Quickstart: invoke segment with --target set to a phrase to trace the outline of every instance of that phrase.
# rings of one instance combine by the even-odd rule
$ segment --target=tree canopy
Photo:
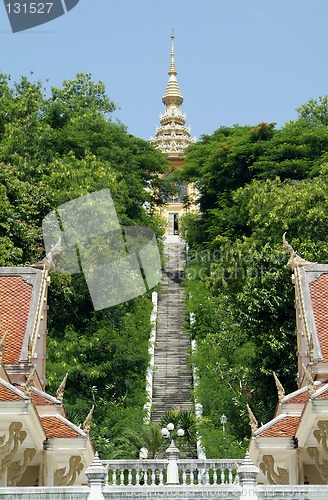
[[[124,125],[112,121],[111,115],[116,105],[108,98],[103,82],[94,82],[90,74],[80,74],[47,92],[42,82],[31,82],[25,77],[12,83],[9,76],[0,73],[0,266],[28,265],[44,258],[44,251],[41,224],[45,215],[67,201],[106,188],[110,189],[121,225],[144,226],[152,228],[159,238],[163,233],[163,225],[153,207],[162,201],[154,195],[161,192],[161,174],[167,166],[164,156],[147,142],[129,134]],[[144,404],[146,399],[146,372],[148,364],[148,342],[150,330],[151,297],[149,293],[124,304],[101,311],[94,311],[83,275],[58,274],[55,270],[51,275],[47,372],[48,392],[54,394],[65,374],[69,372],[64,401],[68,415],[77,424],[82,424],[90,409],[95,404],[94,419],[91,429],[97,448],[104,457],[113,452],[110,442],[128,427],[142,425]]]
[[[203,438],[205,447],[212,456],[219,453],[223,445],[223,438],[233,446],[237,443],[242,447],[244,438],[250,434],[248,419],[247,402],[260,423],[272,419],[277,396],[273,372],[277,373],[286,390],[290,391],[296,389],[296,349],[294,295],[290,271],[286,265],[288,259],[282,248],[282,235],[286,230],[289,241],[301,256],[311,261],[327,262],[327,173],[328,130],[325,121],[328,115],[326,96],[318,102],[311,101],[300,108],[298,120],[287,124],[278,131],[273,124],[262,123],[256,126],[221,127],[210,136],[203,136],[199,142],[188,149],[185,167],[179,175],[179,179],[195,183],[199,193],[200,212],[185,215],[182,228],[189,247],[187,274],[185,285],[189,297],[188,308],[192,316],[190,335],[197,340],[198,347],[193,357],[199,373],[199,381],[196,392],[204,410]],[[227,415],[226,434],[222,436],[221,415]],[[213,444],[213,428],[218,435],[216,445]]]

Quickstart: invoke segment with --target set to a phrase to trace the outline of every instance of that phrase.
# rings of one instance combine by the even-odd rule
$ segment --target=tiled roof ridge
[[[44,397],[42,398],[46,399],[53,404],[63,406],[61,402],[58,399],[42,390],[32,385],[31,389],[32,393],[33,393],[37,396]],[[25,394],[25,388],[24,384],[20,384],[16,383],[17,384],[12,384],[16,387],[21,387],[21,391]]]
[[[287,416],[289,415],[286,413],[281,413],[268,422],[262,425],[255,431],[254,436],[256,436],[272,426]]]
[[[59,414],[55,414],[57,415],[52,415],[40,417],[43,418],[56,418],[76,432],[81,435],[81,437],[85,438],[89,437],[87,435],[82,429],[71,422],[65,417]]]
[[[40,389],[33,386],[32,388],[32,392],[43,397],[48,400],[57,405],[62,405],[61,401],[60,401],[55,397],[45,392]]]
[[[5,343],[3,353],[3,364],[19,363],[21,361],[22,351],[25,340],[27,328],[33,296],[33,285],[25,281],[21,275],[15,275],[5,276],[0,274],[0,278],[1,286],[0,293],[2,309],[0,320],[1,329],[3,332],[2,339],[6,332],[9,332]]]
[[[254,433],[254,437],[260,436],[262,433],[269,429],[282,420],[286,418],[296,418],[301,419],[301,412],[297,412],[297,414],[289,414],[285,412],[281,413],[265,424],[258,428],[256,432]]]
[[[301,314],[304,326],[305,334],[307,340],[308,346],[310,345],[311,335],[309,329],[308,321],[304,300],[304,291],[302,285],[302,281],[301,277],[300,268],[296,267],[294,272],[295,276],[295,281],[297,284],[299,296]]]
[[[0,384],[2,385],[15,394],[25,400],[29,401],[30,398],[21,390],[16,386],[18,385],[14,385],[8,382],[1,378],[0,379]]]
[[[292,399],[305,392],[308,392],[308,387],[306,386],[304,386],[284,396],[284,397],[280,402],[281,404],[286,403]],[[316,385],[320,385],[322,383],[319,381],[314,381],[315,386]],[[310,399],[310,396],[309,397]]]
[[[3,276],[21,276],[25,281],[24,275],[29,274],[35,274],[35,275],[39,274],[41,270],[31,265],[26,265],[28,266],[0,266],[0,275]]]
[[[296,433],[297,429],[302,418],[301,414],[297,415],[290,415],[286,413],[282,413],[271,420],[261,427],[254,433],[254,437],[286,437],[290,437],[291,435]],[[284,424],[284,429],[285,435],[280,434],[275,436],[274,434],[270,435],[270,428],[274,433],[274,428],[277,424],[282,423],[283,420],[295,421],[295,418],[297,423],[296,427],[295,432],[288,434],[288,423]],[[267,436],[262,435],[268,432]],[[281,431],[279,429],[279,434]]]
[[[292,415],[288,414],[283,414],[283,418],[274,422],[271,421],[271,425],[266,428],[261,430],[256,436],[262,438],[290,438],[296,435],[299,426],[302,418],[301,414],[295,415],[297,414]]]
[[[315,392],[311,397],[311,399],[315,399],[319,397],[325,392],[328,390],[328,383],[324,383],[322,387],[321,387],[317,390]]]
[[[317,340],[321,353],[321,358],[316,361],[327,361],[328,357],[328,341],[326,333],[328,317],[327,310],[327,306],[328,298],[327,294],[328,278],[328,272],[322,272],[318,275],[313,277],[313,272],[308,281],[308,286],[312,308],[312,313],[314,318]]]
[[[30,340],[32,348],[31,356],[33,354],[33,350],[36,342],[40,323],[42,315],[43,304],[43,300],[47,289],[47,281],[48,273],[46,269],[42,269],[40,288],[38,291],[37,301],[36,308],[36,313],[33,319],[33,323],[31,326],[30,336]]]

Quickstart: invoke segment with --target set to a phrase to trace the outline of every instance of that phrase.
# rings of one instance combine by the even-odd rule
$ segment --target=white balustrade
[[[102,463],[108,472],[108,479],[106,484],[114,486],[148,486],[163,485],[167,484],[167,474],[168,460],[164,459],[158,460],[146,460],[102,460]],[[212,459],[200,460],[194,459],[192,460],[178,460],[179,481],[180,485],[191,486],[196,485],[200,486],[223,485],[234,485],[238,484],[237,467],[242,464],[242,459],[232,460],[210,460]]]
[[[103,460],[102,462],[108,473],[108,477],[107,484],[110,486],[137,486],[144,485],[148,486],[155,485],[162,485],[166,483],[166,472],[168,461],[166,460],[153,460],[145,459],[143,460]]]

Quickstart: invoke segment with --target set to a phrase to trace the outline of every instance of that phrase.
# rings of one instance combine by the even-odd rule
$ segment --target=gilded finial
[[[169,71],[169,75],[175,75],[177,74],[175,66],[175,59],[174,46],[174,42],[175,36],[174,29],[172,29],[171,36],[171,63]]]
[[[39,269],[50,271],[54,269],[55,269],[55,260],[60,254],[62,250],[62,240],[60,235],[59,238],[57,242],[50,250],[42,260],[34,264],[32,264],[32,267]]]
[[[32,390],[33,383],[36,370],[36,365],[34,365],[31,369],[30,373],[24,385],[25,390],[27,395],[30,397]]]
[[[278,398],[279,402],[283,401],[282,400],[285,396],[285,391],[275,372],[273,372],[273,375],[275,380],[276,388],[277,386]]]
[[[283,235],[283,250],[289,253],[290,253],[290,258],[287,264],[289,268],[290,267],[293,271],[296,267],[299,267],[309,265],[314,263],[311,262],[306,260],[299,256],[295,250],[293,248],[288,242],[286,239],[286,232],[284,232]]]
[[[31,336],[29,336],[28,341],[28,353],[27,360],[28,358],[28,363],[31,363],[32,359],[32,352],[33,348]]]
[[[309,348],[309,352],[310,362],[313,362],[314,354],[314,349],[313,336],[312,331],[310,337],[308,340]]]
[[[311,397],[315,392],[315,386],[314,381],[312,377],[310,372],[307,369],[303,363],[302,366],[304,371],[304,375],[307,386],[310,396]]]
[[[92,406],[84,422],[82,427],[84,432],[89,435],[90,430],[90,426],[92,419],[93,414],[95,406],[96,405],[92,405]]]
[[[2,364],[3,355],[5,346],[6,340],[8,336],[8,331],[5,331],[5,332],[0,342],[0,363]]]
[[[249,418],[249,422],[253,435],[258,429],[258,423],[248,403],[247,402],[247,407]]]
[[[61,402],[63,401],[64,393],[68,376],[68,372],[67,372],[57,390],[56,394],[56,398]]]

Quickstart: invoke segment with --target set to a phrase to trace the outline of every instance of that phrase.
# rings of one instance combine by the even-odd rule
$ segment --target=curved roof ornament
[[[64,377],[57,390],[56,394],[56,398],[62,403],[63,401],[64,393],[69,372],[67,372]]]
[[[273,374],[277,390],[278,394],[278,398],[279,402],[281,402],[285,396],[285,391],[283,386],[282,385],[275,372],[273,372]]]
[[[315,392],[315,386],[314,381],[310,372],[309,372],[303,362],[302,366],[304,371],[304,379],[305,379],[309,394],[310,394],[310,398]]]
[[[286,239],[286,232],[284,232],[283,235],[283,250],[289,253],[290,253],[290,258],[287,264],[293,271],[295,268],[313,264],[313,262],[308,261],[299,256],[295,250],[293,248],[288,242]]]
[[[251,428],[252,434],[253,435],[258,429],[258,424],[257,420],[252,411],[251,408],[247,402],[247,407],[249,419],[249,424]]]

